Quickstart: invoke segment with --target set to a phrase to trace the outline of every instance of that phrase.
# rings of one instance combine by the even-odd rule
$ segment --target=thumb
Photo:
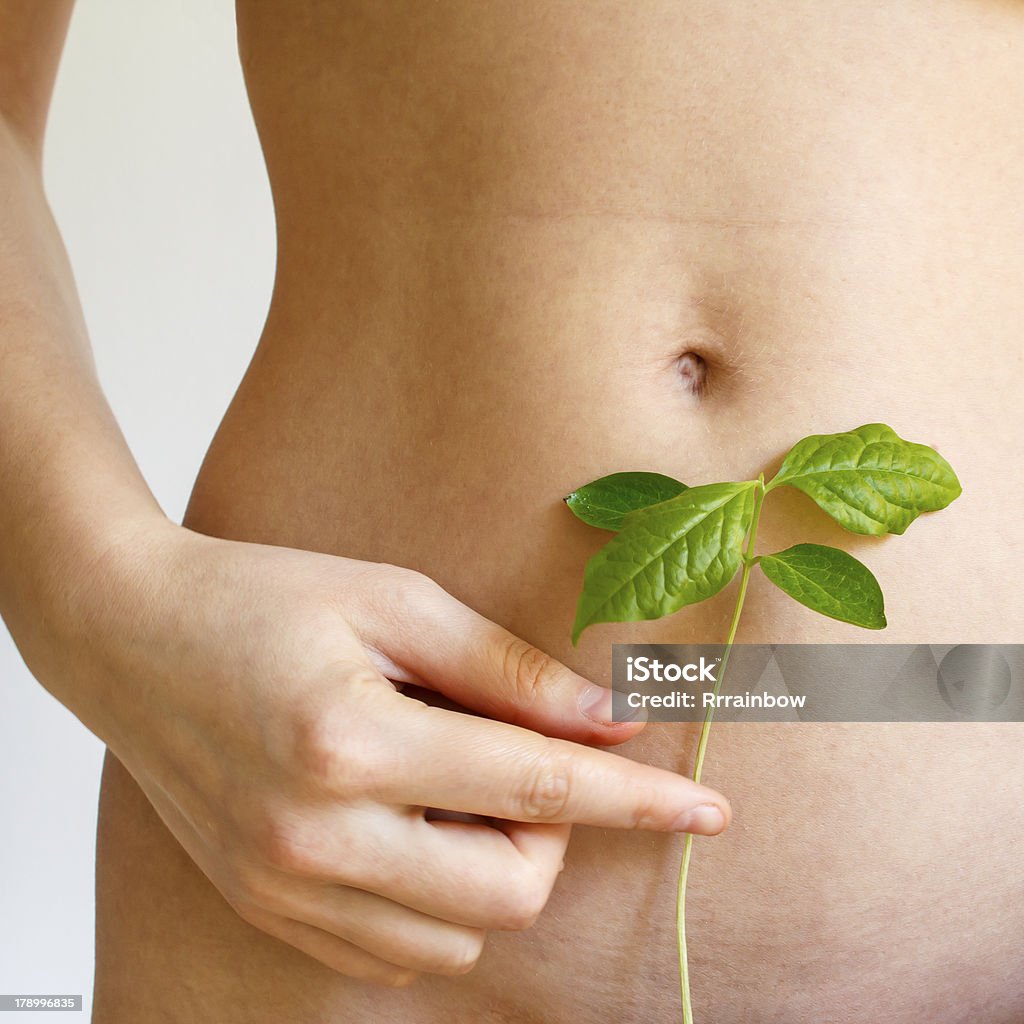
[[[387,567],[394,576],[376,599],[378,607],[356,627],[362,643],[399,669],[401,676],[442,694],[467,709],[550,736],[610,746],[633,737],[642,727],[643,721],[612,722],[612,691],[585,679],[545,653],[458,601],[430,578],[414,571]]]

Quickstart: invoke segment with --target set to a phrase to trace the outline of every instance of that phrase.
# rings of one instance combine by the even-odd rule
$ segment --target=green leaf
[[[624,516],[630,512],[656,504],[674,497],[687,489],[686,485],[668,476],[650,472],[621,472],[602,477],[569,494],[564,500],[572,512],[586,524],[603,529],[617,531],[622,528]]]
[[[755,481],[736,483],[722,483],[689,488],[676,497],[631,514],[623,529],[587,563],[573,633],[574,646],[584,629],[598,622],[633,621],[658,618],[715,595],[729,583],[740,565],[742,545],[753,515]]]
[[[767,578],[798,602],[828,617],[870,629],[883,629],[886,625],[883,594],[875,577],[865,565],[844,551],[826,546],[804,543],[774,554],[761,556],[758,561]]]
[[[961,494],[961,486],[951,466],[932,447],[903,440],[889,426],[875,423],[844,433],[810,436],[798,442],[787,455],[778,473],[767,486],[767,490],[787,484],[801,490],[849,531],[864,535],[902,534],[920,513],[943,509]]]

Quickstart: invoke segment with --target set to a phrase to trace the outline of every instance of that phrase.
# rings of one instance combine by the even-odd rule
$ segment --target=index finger
[[[386,802],[426,806],[524,822],[577,823],[604,827],[658,831],[686,831],[709,835],[723,831],[732,816],[728,802],[719,792],[672,772],[635,762],[619,755],[544,736],[516,726],[425,705],[397,694],[388,719],[389,747],[387,771],[379,772],[374,795]]]

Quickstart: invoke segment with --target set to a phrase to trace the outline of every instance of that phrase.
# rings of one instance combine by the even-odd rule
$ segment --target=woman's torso
[[[885,419],[904,436],[937,446],[961,474],[965,495],[948,511],[914,525],[905,538],[870,540],[843,533],[799,494],[774,496],[759,534],[763,551],[806,540],[839,544],[871,564],[886,593],[891,642],[1019,641],[1024,611],[1012,570],[1022,551],[1013,511],[1024,499],[1014,448],[1021,431],[1024,210],[1024,8],[1008,2],[718,3],[292,3],[239,0],[241,53],[274,193],[279,235],[279,277],[259,351],[207,459],[190,508],[189,526],[205,532],[417,567],[470,605],[584,673],[607,682],[611,641],[718,641],[725,635],[731,593],[657,623],[593,627],[575,650],[568,639],[584,563],[606,538],[574,521],[559,499],[578,485],[613,470],[654,469],[695,483],[757,476],[801,436]],[[736,823],[723,838],[697,844],[689,901],[695,1003],[705,1024],[879,1020],[895,1024],[1024,1020],[1024,879],[1017,846],[1024,823],[1024,735],[1018,726],[723,726],[713,736],[704,778],[732,798]],[[267,1020],[384,1021],[659,1022],[678,1019],[674,931],[675,839],[578,828],[550,907],[529,933],[492,935],[480,965],[464,979],[427,979],[405,992],[364,988],[317,966],[246,974],[255,942],[263,965],[275,963],[275,942],[225,929],[221,951]],[[858,630],[819,618],[755,581],[741,639],[858,642]],[[692,763],[695,727],[661,724],[622,753],[685,772]],[[704,357],[708,379],[696,390],[677,358],[688,351]],[[218,898],[197,882],[196,904]]]

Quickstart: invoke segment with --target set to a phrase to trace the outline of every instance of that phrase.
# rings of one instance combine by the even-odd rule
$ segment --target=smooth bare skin
[[[422,971],[459,975],[477,962],[487,929],[522,930],[535,921],[557,880],[572,822],[616,828],[718,833],[730,814],[722,795],[671,773],[581,745],[616,743],[635,735],[640,726],[610,724],[610,695],[473,611],[420,573],[390,565],[206,537],[166,522],[139,476],[96,383],[73,283],[41,189],[40,156],[45,110],[69,5],[20,1],[0,6],[2,232],[0,370],[0,487],[6,497],[0,514],[0,608],[27,662],[42,682],[108,744],[172,834],[242,920],[345,975],[396,986]],[[431,688],[484,718],[433,707],[400,692],[395,683]],[[425,817],[425,807],[462,813],[462,821]]]
[[[691,482],[755,476],[802,435],[879,419],[942,450],[963,478],[964,497],[896,543],[839,535],[797,494],[782,497],[759,534],[767,551],[804,539],[849,547],[876,572],[886,592],[892,642],[1019,641],[1024,612],[1017,578],[1022,534],[1002,510],[1024,504],[1024,478],[1012,473],[1022,422],[1024,12],[1008,1],[713,3],[244,3],[238,5],[242,58],[274,190],[281,250],[272,312],[254,362],[211,450],[190,506],[186,564],[202,566],[198,545],[234,557],[215,537],[415,567],[460,601],[593,679],[606,680],[610,641],[722,640],[733,595],[659,622],[591,629],[575,651],[567,641],[584,561],[605,539],[573,520],[557,498],[582,482],[622,468],[651,468]],[[705,773],[742,811],[723,839],[698,845],[688,900],[695,1010],[707,1024],[848,1024],[1016,1024],[1024,1014],[1020,952],[1024,921],[1019,845],[1024,822],[1024,739],[1019,726],[859,726],[723,727],[713,740]],[[112,756],[104,773],[98,857],[96,1021],[376,1024],[670,1022],[679,1019],[673,923],[678,836],[577,827],[546,910],[529,931],[492,931],[475,970],[457,978],[428,973],[402,991],[355,982],[240,919],[168,829],[136,782]],[[817,620],[759,583],[750,592],[743,641],[864,639],[853,628]],[[657,726],[619,749],[639,762],[687,770],[697,730]],[[298,590],[285,585],[255,611],[264,630]],[[290,671],[278,656],[257,691],[274,695]],[[264,578],[282,579],[280,560],[316,556],[272,553]],[[262,587],[230,588],[249,613]],[[689,351],[704,357],[704,385],[694,383]],[[250,689],[239,679],[236,712],[245,720]],[[410,857],[399,873],[417,879],[420,862]],[[423,635],[409,622],[388,636]]]

